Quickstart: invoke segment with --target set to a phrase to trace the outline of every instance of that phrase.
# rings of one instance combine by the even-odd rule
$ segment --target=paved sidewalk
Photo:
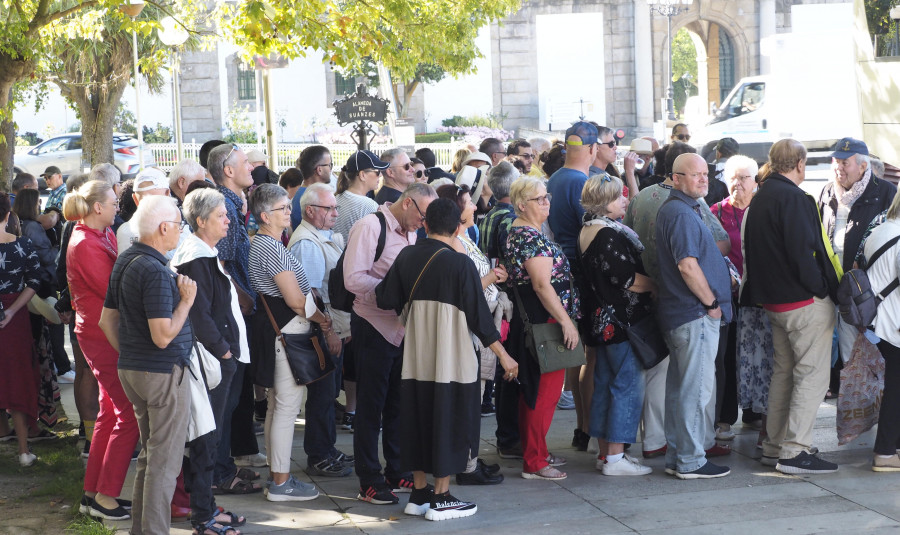
[[[310,502],[268,503],[262,494],[218,497],[220,505],[250,519],[240,530],[246,534],[302,532],[323,533],[489,533],[608,534],[617,533],[714,534],[897,533],[900,526],[900,474],[871,472],[873,429],[851,444],[838,448],[834,426],[835,408],[832,401],[820,406],[816,427],[816,444],[828,459],[841,464],[836,474],[800,477],[781,474],[756,462],[756,432],[735,425],[734,453],[714,461],[731,467],[733,473],[723,479],[684,481],[665,475],[663,458],[644,461],[655,472],[643,477],[604,477],[594,468],[595,456],[573,450],[570,443],[574,424],[574,411],[557,411],[548,440],[553,453],[567,457],[567,479],[557,482],[522,480],[520,462],[498,459],[494,445],[494,418],[482,418],[482,456],[488,463],[499,462],[506,479],[500,486],[460,487],[451,482],[451,491],[460,498],[476,501],[480,510],[472,517],[435,523],[403,514],[408,495],[402,493],[400,505],[378,506],[355,500],[358,481],[354,478],[311,478],[305,474],[305,456],[302,449],[303,420],[299,420],[294,442],[294,476],[318,485],[322,496]],[[352,453],[352,433],[338,431],[338,449]],[[67,414],[76,415],[70,385],[61,387]],[[189,522],[173,523],[171,534],[190,534]],[[133,463],[122,497],[129,497],[134,469]],[[131,521],[111,523],[126,534]],[[640,454],[640,443],[630,449]]]

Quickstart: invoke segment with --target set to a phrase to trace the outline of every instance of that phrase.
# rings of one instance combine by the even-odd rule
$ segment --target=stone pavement
[[[567,479],[559,482],[522,480],[520,462],[498,458],[494,445],[494,418],[482,418],[482,456],[487,463],[499,462],[506,479],[501,485],[481,487],[459,487],[451,480],[451,493],[479,504],[478,514],[468,518],[435,523],[403,514],[408,495],[402,493],[400,505],[378,506],[355,500],[358,481],[354,478],[311,478],[304,473],[305,457],[302,447],[302,420],[298,420],[294,444],[294,475],[305,481],[312,481],[320,488],[320,498],[306,502],[271,503],[262,494],[217,497],[220,505],[250,519],[241,529],[244,534],[301,532],[322,533],[532,533],[596,534],[618,533],[713,534],[898,533],[900,521],[900,473],[874,473],[870,468],[874,430],[869,431],[852,443],[839,448],[834,427],[835,409],[833,401],[821,404],[816,425],[816,443],[825,458],[841,464],[839,473],[815,476],[787,476],[757,462],[756,432],[735,425],[734,453],[714,461],[731,467],[733,473],[723,479],[684,481],[665,475],[663,458],[644,461],[655,472],[643,477],[604,477],[594,468],[595,456],[572,450],[571,441],[575,411],[557,411],[548,439],[551,451],[568,458]],[[338,431],[338,449],[352,454],[352,433]],[[76,415],[70,385],[62,386],[67,415]],[[189,522],[173,523],[171,534],[185,535],[191,533]],[[134,469],[133,463],[122,497],[129,497]],[[111,523],[126,534],[131,521]],[[640,455],[640,443],[630,449]]]

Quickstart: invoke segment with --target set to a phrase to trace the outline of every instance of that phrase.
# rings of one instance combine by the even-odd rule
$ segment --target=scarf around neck
[[[868,167],[864,173],[862,178],[851,186],[850,190],[845,190],[841,184],[835,179],[836,194],[839,204],[849,207],[860,197],[868,185],[871,177],[871,167]]]
[[[638,253],[643,252],[644,247],[635,231],[622,223],[605,216],[599,216],[586,213],[584,223],[585,226],[592,225],[601,225],[611,229],[617,232],[626,238],[632,245]]]

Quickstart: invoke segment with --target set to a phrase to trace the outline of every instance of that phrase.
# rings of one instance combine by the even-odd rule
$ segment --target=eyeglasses
[[[600,142],[597,144],[601,145],[605,145],[609,147],[610,148],[614,148],[618,145],[617,144],[615,140],[612,140],[608,142]]]
[[[112,206],[116,209],[118,209],[120,205],[118,200],[111,202],[104,202],[98,203],[104,206],[110,205]]]
[[[675,137],[680,141],[689,141],[691,138],[690,134],[676,134]]]
[[[708,178],[709,173],[707,172],[698,172],[690,173],[676,172],[672,172],[672,175],[681,175],[690,177],[691,179],[695,179],[701,176],[707,178]]]
[[[234,151],[239,149],[239,148],[236,144],[232,144],[232,148],[231,150],[223,161],[222,165],[223,169],[223,173],[227,165],[226,163],[231,156],[234,152]]]
[[[424,222],[426,218],[425,214],[421,211],[416,202],[414,198],[410,197],[409,198],[413,203],[420,216],[420,222]]]
[[[315,167],[320,167],[325,166],[331,168],[333,168],[334,164],[332,161],[331,163],[323,164],[319,164]]]
[[[547,194],[534,198],[526,199],[526,201],[534,201],[541,205],[549,205],[552,199],[552,194],[548,193]]]
[[[181,230],[185,228],[187,224],[186,221],[182,220],[180,221],[162,221],[165,223],[171,223],[176,225],[180,228],[178,229]]]
[[[337,214],[337,205],[331,206],[313,205],[309,205],[315,207],[324,209],[326,212],[326,216],[329,212],[333,211]]]
[[[408,162],[402,166],[389,166],[392,168],[401,168],[407,171],[408,171],[412,168],[412,164],[409,162]]]
[[[282,212],[286,215],[292,212],[292,207],[289,203],[279,207],[274,207],[269,210],[269,212],[281,211]]]

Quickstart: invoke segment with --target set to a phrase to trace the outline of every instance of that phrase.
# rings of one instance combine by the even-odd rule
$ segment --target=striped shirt
[[[360,219],[365,216],[375,212],[379,205],[371,198],[353,193],[348,190],[335,196],[338,213],[337,219],[332,230],[337,233],[341,234],[344,238],[344,243],[348,243],[350,230],[355,223]]]
[[[303,267],[300,263],[285,247],[281,241],[264,234],[257,234],[251,244],[249,255],[249,264],[250,282],[254,291],[270,296],[284,298],[274,280],[274,276],[285,271],[292,271],[303,294],[307,295],[310,291],[310,286]]]

